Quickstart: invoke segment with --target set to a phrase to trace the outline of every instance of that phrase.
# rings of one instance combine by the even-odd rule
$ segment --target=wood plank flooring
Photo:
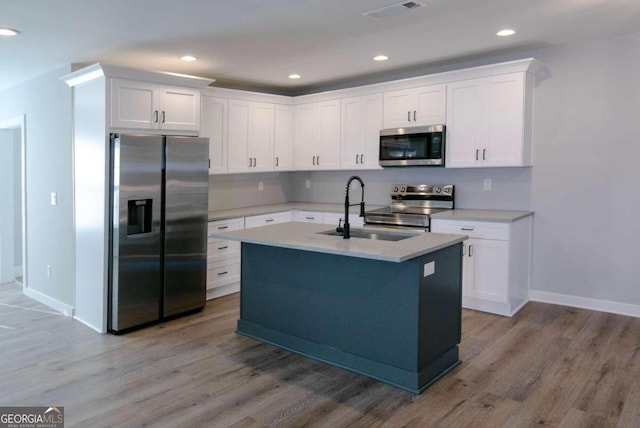
[[[473,311],[463,311],[462,364],[419,396],[361,376],[234,334],[240,299],[237,294],[210,301],[203,312],[122,336],[99,335],[80,323],[60,315],[23,296],[17,284],[1,284],[0,289],[0,406],[64,405],[67,427],[305,427],[640,427],[640,319],[539,303],[530,303],[512,319]]]

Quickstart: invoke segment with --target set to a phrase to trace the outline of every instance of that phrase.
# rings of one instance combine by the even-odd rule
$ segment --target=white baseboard
[[[530,290],[529,295],[530,301],[555,304],[592,310],[630,316],[636,317],[640,318],[640,305],[609,301],[582,297],[555,293],[537,290]]]
[[[65,304],[42,293],[36,290],[27,287],[23,287],[23,294],[28,297],[33,299],[59,312],[68,317],[73,317],[73,307],[69,305]]]
[[[101,329],[81,319],[74,315],[73,318],[75,320],[79,322],[92,329],[101,334],[106,334],[106,331],[104,331]]]

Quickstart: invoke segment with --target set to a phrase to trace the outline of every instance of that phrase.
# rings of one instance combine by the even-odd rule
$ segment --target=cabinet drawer
[[[324,214],[320,212],[306,211],[296,211],[295,213],[294,220],[298,222],[317,223],[324,223]]]
[[[449,220],[431,219],[431,232],[437,233],[460,234],[468,235],[471,238],[485,239],[502,240],[508,240],[510,227],[508,223],[501,223],[454,220]]]
[[[224,261],[208,263],[207,276],[207,288],[211,288],[239,280],[240,276],[240,258],[236,258]]]
[[[228,231],[239,230],[244,229],[244,218],[243,217],[237,218],[215,221],[210,221],[208,224],[208,234],[210,235],[217,232],[223,232]]]
[[[288,222],[292,220],[292,216],[290,211],[283,211],[285,212],[271,213],[273,214],[260,215],[245,217],[245,228],[255,227],[279,223]]]
[[[209,239],[207,249],[207,256],[208,260],[215,261],[225,259],[236,256],[240,256],[240,242],[234,241]]]

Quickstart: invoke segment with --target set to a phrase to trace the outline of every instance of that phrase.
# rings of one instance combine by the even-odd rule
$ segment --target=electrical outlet
[[[47,264],[46,267],[46,271],[47,277],[51,278],[51,272],[52,268],[51,265]]]
[[[50,195],[50,204],[53,206],[57,205],[57,193],[55,192],[51,192]]]
[[[259,191],[263,191],[264,189],[264,183],[261,181],[259,181],[258,185],[258,189]]]
[[[484,190],[488,191],[492,190],[492,180],[490,179],[484,179],[483,186]]]
[[[310,179],[306,179],[305,184],[306,189],[310,189],[311,185],[311,183]]]

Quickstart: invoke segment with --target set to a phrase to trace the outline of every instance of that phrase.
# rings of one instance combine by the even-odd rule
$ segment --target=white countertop
[[[212,210],[208,212],[208,221],[226,220],[226,219],[250,216],[255,215],[270,214],[292,210],[299,210],[321,212],[344,213],[344,204],[297,202],[289,202],[285,203],[263,205],[241,208],[222,210]],[[350,214],[359,214],[359,206],[354,206],[350,208]],[[373,205],[366,205],[366,210],[380,208],[383,206]]]
[[[330,225],[311,223],[288,222],[279,224],[258,227],[249,229],[218,233],[214,234],[214,238],[307,251],[311,251],[363,258],[394,262],[402,262],[455,244],[467,239],[467,235],[457,235],[433,233],[400,232],[396,231],[390,233],[412,236],[399,241],[389,241],[361,238],[344,239],[340,236],[333,236],[325,235],[318,233],[334,229]],[[351,227],[352,232],[363,228]]]
[[[503,222],[513,222],[520,219],[535,214],[531,211],[498,210],[458,209],[454,209],[436,213],[431,215],[431,219],[470,221],[480,221]]]

